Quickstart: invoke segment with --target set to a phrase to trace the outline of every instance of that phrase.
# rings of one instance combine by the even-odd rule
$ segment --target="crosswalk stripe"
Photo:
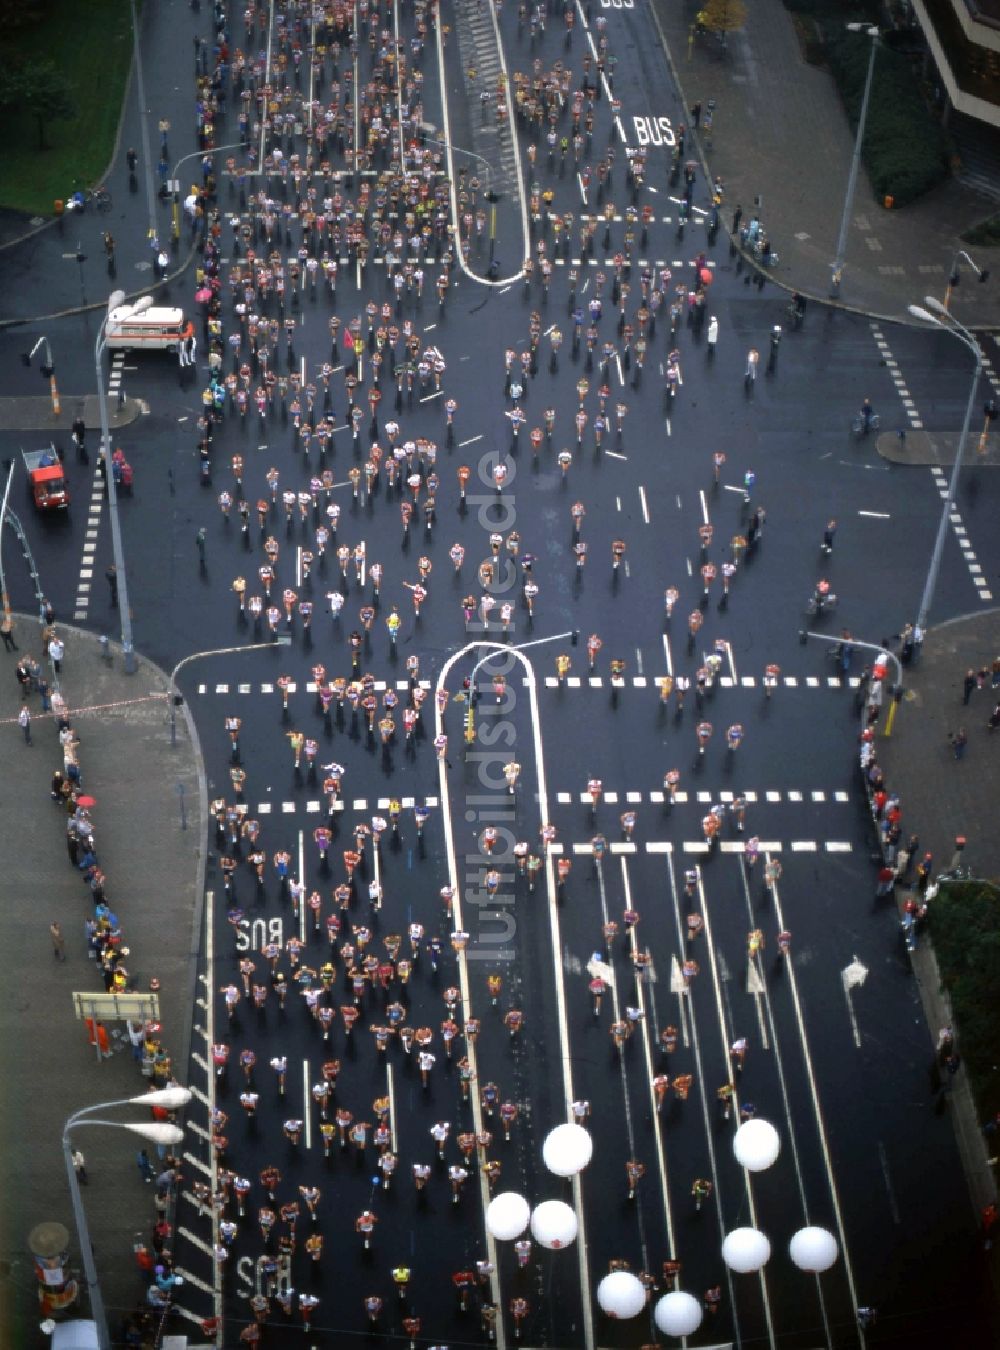
[[[323,799],[308,798],[303,802],[292,800],[259,802],[255,809],[256,815],[289,814],[301,809],[308,814],[316,814],[328,808]],[[629,805],[649,804],[662,807],[665,803],[665,793],[659,790],[646,792],[631,790],[623,793],[612,791],[603,791],[598,805],[618,805],[623,801]],[[725,805],[731,804],[735,796],[732,790],[687,792],[679,789],[674,795],[674,804],[678,806],[694,805],[700,807],[719,802]],[[783,791],[769,790],[761,794],[749,789],[741,794],[748,805],[760,803],[762,794],[766,804],[805,804],[806,794],[801,790],[787,789]],[[391,798],[358,798],[348,801],[337,799],[333,810],[340,812],[349,809],[359,812],[372,810],[387,811]],[[592,806],[591,793],[561,791],[554,794],[557,804],[563,806]],[[827,802],[831,797],[836,804],[848,804],[851,794],[840,791],[830,794],[819,789],[809,793],[809,800],[816,803]],[[433,809],[439,807],[439,797],[430,795],[422,799],[423,805]],[[399,798],[402,809],[412,809],[416,802],[414,797]]]

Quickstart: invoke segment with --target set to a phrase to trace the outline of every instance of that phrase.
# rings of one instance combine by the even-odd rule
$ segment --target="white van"
[[[150,307],[137,312],[133,305],[120,305],[109,310],[105,332],[108,347],[114,349],[125,348],[176,351],[179,345],[187,323],[182,309],[170,307]]]

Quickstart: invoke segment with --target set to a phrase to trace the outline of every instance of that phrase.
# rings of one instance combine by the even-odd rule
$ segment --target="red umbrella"
[[[712,271],[707,268],[702,268],[699,273],[701,283],[705,286],[712,284],[714,277]]]
[[[92,796],[82,795],[76,798],[76,805],[83,808],[90,808],[96,806],[96,800]]]

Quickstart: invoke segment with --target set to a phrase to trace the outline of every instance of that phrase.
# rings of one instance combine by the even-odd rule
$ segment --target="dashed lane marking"
[[[740,794],[748,805],[789,803],[796,804],[805,803],[807,794],[800,790],[788,789],[783,791],[775,790],[766,790],[762,793],[750,789]],[[659,790],[645,792],[639,791],[628,791],[623,794],[615,791],[603,791],[599,804],[617,805],[623,799],[630,804],[664,805],[665,794]],[[713,792],[702,790],[694,792],[678,790],[675,794],[675,803],[679,805],[690,803],[709,805],[716,802],[731,804],[736,796],[732,790]],[[848,804],[851,795],[846,791],[828,792],[824,790],[816,790],[808,793],[808,800],[814,803],[834,802],[838,804]],[[590,794],[584,791],[573,793],[563,791],[556,794],[557,804],[590,806],[592,802]]]
[[[633,841],[613,842],[608,845],[610,855],[633,855],[641,852],[648,854],[668,854],[681,853],[707,856],[712,850],[705,840],[686,840],[681,842],[667,841]],[[781,841],[760,841],[759,853],[781,853],[786,850],[795,853],[819,852],[838,853],[853,852],[853,845],[850,841],[830,840],[793,840],[786,844]],[[550,846],[552,853],[560,856],[570,852],[576,856],[592,856],[592,844],[587,840],[566,845],[557,842]],[[744,840],[725,840],[718,843],[717,848],[720,853],[740,854],[745,851]]]
[[[309,799],[304,804],[296,801],[262,802],[257,803],[255,814],[266,815],[277,813],[292,814],[299,810],[303,810],[308,814],[315,814],[328,810],[326,801],[318,799]],[[350,799],[350,804],[343,799],[339,799],[334,803],[334,813],[341,813],[349,809],[360,812],[371,811],[387,812],[391,801],[387,798],[373,799]],[[399,799],[402,809],[407,810],[412,809],[417,802],[415,797],[404,797]],[[439,804],[439,799],[435,796],[425,796],[420,803],[429,808],[436,808]]]
[[[661,676],[635,676],[625,679],[613,679],[600,676],[567,676],[562,683],[565,688],[576,690],[588,688],[598,690],[606,688],[648,690],[656,690]],[[786,688],[831,689],[858,688],[861,682],[857,675],[844,678],[837,676],[782,676],[779,682]],[[197,686],[197,694],[203,696],[236,694],[245,696],[256,694],[273,695],[277,687],[271,682],[229,684],[225,681],[210,685],[202,683]],[[716,684],[722,689],[754,689],[762,686],[762,679],[744,675],[735,680],[730,676],[717,677]],[[384,692],[389,686],[401,692],[410,688],[408,680],[402,679],[392,682],[374,681],[375,692]],[[302,691],[314,695],[318,689],[314,681],[307,681],[301,686],[293,680],[286,688],[290,696]],[[560,685],[559,678],[545,675],[543,683],[546,689],[557,689]],[[431,681],[423,679],[418,682],[422,689],[431,689]],[[521,682],[525,688],[529,682],[525,677]]]
[[[103,508],[104,495],[102,482],[95,462],[94,476],[91,487],[90,501],[88,506],[83,548],[73,612],[74,621],[87,620],[91,596],[94,557]],[[117,351],[113,354],[109,379],[109,398],[117,394],[125,361],[125,351]],[[100,455],[100,447],[98,447],[98,460]]]
[[[914,401],[878,323],[872,322],[870,328],[877,347],[890,373],[910,424],[915,429],[923,429],[923,424]],[[967,533],[961,514],[957,509],[953,509],[949,517],[979,599],[985,603],[992,602],[993,594],[984,578],[975,553],[970,547]],[[948,478],[941,466],[934,465],[928,467],[936,488],[944,501],[948,495]],[[1000,386],[990,364],[984,361],[984,370],[994,390],[1000,394]]]

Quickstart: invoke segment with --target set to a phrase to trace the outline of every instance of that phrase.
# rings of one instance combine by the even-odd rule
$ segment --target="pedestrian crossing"
[[[97,549],[104,499],[103,480],[100,471],[95,467],[88,505],[83,547],[73,611],[73,621],[87,620],[89,612]],[[108,399],[117,401],[120,396],[126,353],[120,350],[112,353],[108,392]],[[102,453],[99,445],[98,456]]]
[[[555,676],[545,676],[544,681],[545,688],[557,688],[562,683],[565,687],[573,689],[585,687],[600,689],[605,687],[612,688],[657,689],[658,683],[664,676],[636,676],[620,679],[597,676],[579,677],[567,676],[562,682]],[[834,676],[822,678],[814,676],[779,676],[778,684],[786,688],[804,688],[808,689],[833,688],[856,688],[860,686],[860,677],[843,678]],[[718,676],[715,682],[720,688],[752,688],[763,687],[763,679],[752,676],[733,677],[729,676]],[[526,685],[530,682],[526,679],[522,682]]]
[[[660,676],[634,676],[620,679],[598,676],[567,676],[561,683],[556,676],[545,676],[543,682],[546,689],[568,688],[657,690]],[[791,689],[857,689],[861,683],[860,677],[781,676],[778,682],[780,686]],[[197,686],[197,694],[203,696],[236,694],[243,696],[260,694],[272,695],[278,690],[274,682],[219,682],[212,685],[203,682]],[[763,688],[763,679],[752,676],[742,676],[735,679],[729,676],[719,676],[714,683],[724,689],[750,689]],[[393,681],[374,681],[374,689],[379,693],[391,688],[401,692],[410,690],[410,682],[404,678]],[[287,686],[287,694],[292,695],[302,691],[313,695],[318,691],[314,680],[301,683],[292,681]],[[420,688],[428,692],[433,686],[431,680],[423,679],[418,682]],[[531,682],[526,676],[519,683],[527,689]]]
[[[852,795],[846,791],[784,789],[780,790],[746,791],[740,794],[748,805],[848,805]],[[601,803],[605,805],[646,805],[664,807],[666,794],[661,791],[626,791],[621,793],[611,790],[602,793]],[[318,814],[328,810],[326,800],[308,799],[303,801],[260,802],[256,807],[256,814],[292,814],[302,811],[308,814]],[[717,803],[730,804],[736,796],[732,791],[678,791],[674,795],[674,805],[708,806]],[[333,807],[336,813],[352,810],[361,813],[388,810],[390,798],[339,799]],[[587,793],[559,792],[553,795],[557,804],[591,806],[591,796]],[[430,808],[438,807],[439,801],[435,795],[421,798],[403,797],[399,799],[403,809],[411,809],[418,802]]]
[[[766,804],[770,805],[811,803],[816,804],[849,804],[852,795],[846,791],[808,790],[787,789],[783,790],[745,791],[739,794],[748,805]],[[602,791],[601,802],[606,804],[649,805],[665,805],[666,794],[662,791],[628,791],[621,793],[614,791]],[[690,793],[677,789],[674,795],[674,802],[679,805],[694,803],[708,805],[720,802],[728,804],[733,802],[737,794],[731,791],[708,792],[703,790]],[[590,807],[593,800],[588,792],[557,792],[555,797],[558,804],[565,805],[576,803]]]
[[[746,851],[744,840],[723,840],[711,845],[706,840],[687,840],[682,842],[666,841],[620,841],[607,844],[608,852],[614,856],[624,856],[642,853],[652,855],[671,855],[678,854],[707,856],[715,849],[721,853],[741,855]],[[758,850],[760,854],[805,853],[851,853],[855,847],[849,840],[794,840],[786,842],[777,840],[760,840]],[[593,856],[593,846],[587,841],[566,845],[556,842],[549,847],[554,855]]]
[[[971,547],[969,536],[960,510],[953,502],[949,511],[949,520],[980,601],[991,604],[993,595],[975,551]],[[916,430],[924,427],[915,402],[879,324],[873,321],[870,328],[881,357],[891,376],[911,426]],[[949,494],[948,477],[943,468],[937,465],[930,465],[929,470],[936,490],[943,501],[947,501]],[[992,370],[987,370],[987,377],[995,391],[1000,391],[1000,387]]]
[[[457,5],[454,14],[454,24],[463,71],[473,71],[482,92],[492,92],[493,97],[483,104],[484,116],[477,117],[470,109],[469,128],[473,151],[472,158],[484,160],[494,171],[489,173],[488,185],[497,192],[518,201],[521,191],[521,182],[509,117],[498,123],[495,110],[496,91],[501,81],[507,85],[507,74],[493,14],[490,10],[470,5]]]
[[[558,257],[551,259],[556,267],[568,265],[577,268],[585,266],[606,268],[613,271],[616,266],[615,257],[599,257],[591,256],[585,259],[578,257]],[[669,268],[676,269],[690,266],[690,259],[650,259],[641,254],[632,260],[633,266],[650,266],[659,269]],[[382,255],[369,257],[363,266],[394,266],[399,259]],[[427,254],[422,259],[410,258],[414,263],[429,268],[441,265],[441,259],[432,254]],[[347,269],[358,260],[348,255],[342,255],[337,259],[339,267]],[[303,292],[309,289],[308,277],[304,277],[299,289]],[[717,267],[716,261],[709,259],[705,264],[710,270]],[[230,265],[235,260],[227,256],[220,260],[225,265]],[[666,216],[661,219],[664,224],[672,224],[672,217]],[[326,283],[320,277],[317,281],[317,289]]]
[[[255,809],[256,815],[282,814],[294,814],[300,811],[310,814],[329,813],[329,806],[325,800],[310,799],[303,803],[295,801],[267,802],[258,803]],[[339,799],[334,803],[333,812],[337,814],[345,812],[349,809],[361,813],[372,811],[387,812],[390,804],[390,798],[361,799]],[[410,810],[419,802],[430,809],[440,805],[437,796],[428,796],[420,799],[413,797],[402,797],[398,799],[403,810]]]
[[[256,693],[273,696],[278,687],[271,682],[229,684],[221,681],[210,688],[206,683],[199,684],[197,691],[199,695],[226,695],[234,693],[241,695],[250,695]],[[382,692],[391,687],[398,691],[409,691],[411,684],[406,678],[391,682],[383,680],[373,682],[375,691]],[[316,694],[318,687],[315,681],[308,681],[301,684],[291,680],[286,687],[287,695],[293,695],[301,690],[307,693]],[[424,690],[430,690],[432,686],[430,680],[421,680],[416,683]]]
[[[609,842],[606,847],[610,856],[655,855],[708,855],[714,850],[724,854],[743,855],[746,850],[745,839],[718,840],[713,846],[703,839],[669,840],[621,840]],[[848,854],[854,851],[855,845],[850,840],[824,839],[761,840],[757,851],[761,854],[805,853]],[[305,804],[292,801],[258,803],[254,809],[257,816],[276,814],[292,815],[304,809],[306,814],[318,815],[328,813],[325,801],[309,800]],[[335,803],[334,814],[341,814],[351,810],[361,814],[377,810],[386,813],[390,799],[354,799]],[[554,841],[549,848],[553,856],[593,856],[593,846],[589,841]],[[436,797],[425,797],[422,804],[433,808],[439,804]],[[403,810],[413,808],[415,798],[401,798]]]

